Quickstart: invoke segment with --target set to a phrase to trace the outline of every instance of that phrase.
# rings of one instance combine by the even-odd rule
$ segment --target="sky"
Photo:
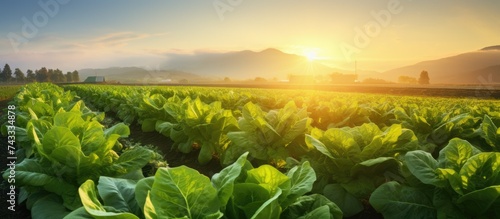
[[[1,0],[0,5],[0,65],[7,63],[24,71],[44,67],[71,71],[76,69],[136,66],[151,69],[157,68],[172,54],[215,53],[244,50],[260,51],[271,47],[290,53],[309,56],[319,62],[337,68],[351,68],[356,60],[359,69],[382,71],[431,59],[436,59],[480,49],[487,46],[500,45],[500,0],[471,1],[461,0],[423,0],[419,1],[405,0],[306,0],[161,0]]]

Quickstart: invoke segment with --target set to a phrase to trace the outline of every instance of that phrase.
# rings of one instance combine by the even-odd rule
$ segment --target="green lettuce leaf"
[[[481,152],[467,141],[455,138],[450,140],[447,146],[444,147],[439,153],[438,161],[439,167],[444,168],[452,169],[458,172],[469,158],[474,155],[475,155]]]
[[[245,170],[245,165],[250,165],[247,160],[248,152],[242,155],[241,155],[239,159],[235,162],[229,166],[225,168],[218,173],[214,174],[211,180],[212,183],[217,190],[218,198],[221,206],[225,206],[233,194],[235,181],[240,176],[241,172]]]
[[[310,163],[306,161],[299,166],[294,167],[288,171],[287,175],[290,180],[290,185],[291,183],[290,189],[284,190],[283,194],[283,198],[280,199],[280,205],[284,208],[296,201],[296,199],[311,191],[313,186],[313,184],[316,180],[316,176],[314,171],[310,165]]]
[[[500,184],[495,186],[491,186],[483,189],[479,189],[462,196],[457,200],[457,204],[463,208],[467,212],[472,216],[477,215],[484,215],[490,211],[493,213],[495,209],[497,209],[500,205]],[[498,214],[495,215],[498,216]]]
[[[488,115],[484,115],[484,118],[482,123],[480,127],[480,134],[483,139],[485,139],[487,144],[495,151],[500,152],[500,129],[496,126]]]
[[[319,194],[314,194],[309,196],[301,196],[282,213],[281,218],[294,219],[311,219],[320,218],[339,219],[343,218],[343,214],[339,207],[334,203],[329,200],[325,197]]]
[[[92,180],[88,180],[81,185],[78,191],[83,205],[86,211],[95,218],[105,218],[128,219],[138,219],[138,217],[131,213],[125,212],[121,212],[118,210],[109,207],[105,208],[100,202],[97,195],[94,182]]]
[[[132,180],[116,178],[101,176],[98,183],[97,187],[99,195],[103,201],[104,206],[110,206],[119,211],[124,212],[130,212],[136,215],[141,215],[141,209],[137,203],[135,199],[135,192],[136,182]]]
[[[139,180],[136,185],[135,190],[135,198],[137,203],[139,207],[144,208],[142,207],[146,206],[146,202],[151,200],[147,200],[147,198],[148,194],[149,194],[154,182],[154,176],[150,177],[149,177]]]
[[[172,168],[160,168],[155,175],[155,179],[150,192],[150,200],[157,215],[161,215],[162,217],[175,218],[187,216],[189,218],[219,218],[222,214],[219,210],[220,205],[217,196],[217,192],[207,177],[202,175],[197,171],[184,166]]]
[[[447,180],[441,175],[439,171],[437,171],[438,166],[438,162],[434,159],[430,153],[422,151],[416,150],[418,151],[412,151],[407,153],[404,158],[405,159],[405,163],[412,174],[418,178],[422,183],[433,185],[437,187],[445,187],[447,184]]]
[[[275,168],[269,165],[263,165],[259,167],[248,171],[247,172],[247,177],[245,182],[258,184],[268,190],[270,194],[275,194],[278,189],[279,188],[287,190],[290,189],[290,179],[284,174],[279,171]]]
[[[364,210],[363,203],[351,194],[346,191],[340,184],[329,184],[324,188],[323,192],[324,196],[328,198],[328,199],[336,204],[342,211],[345,217],[349,217],[354,215]]]
[[[394,181],[388,182],[382,185],[374,191],[369,200],[371,205],[379,212],[383,214],[384,218],[414,218],[437,218],[437,213],[431,199],[426,195],[426,192],[416,188],[401,185],[397,182]]]
[[[30,211],[33,219],[57,218],[62,218],[69,214],[70,212],[69,210],[64,207],[62,198],[59,196],[55,194],[50,194],[38,199],[33,205]]]

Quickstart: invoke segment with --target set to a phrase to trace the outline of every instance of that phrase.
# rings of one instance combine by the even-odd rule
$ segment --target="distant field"
[[[300,84],[278,83],[208,83],[206,84],[151,84],[151,86],[190,86],[205,87],[256,88],[279,89],[289,89],[316,90],[342,92],[369,93],[399,95],[420,96],[451,97],[460,97],[484,99],[500,99],[500,84],[482,84],[459,85],[433,84],[429,85],[387,84]],[[8,86],[0,86],[0,100],[4,100],[12,98],[21,86],[19,85],[10,85]],[[146,84],[122,84],[127,86],[132,85],[142,86]]]
[[[12,98],[14,96],[21,86],[19,85],[14,85],[10,86],[0,86],[0,100],[4,100]]]
[[[431,85],[385,84],[300,84],[278,83],[208,83],[206,84],[151,84],[157,86],[194,86],[207,87],[256,88],[279,89],[319,90],[324,91],[371,93],[398,95],[421,96],[448,97],[459,97],[485,99],[500,99],[500,84],[489,84],[451,85],[441,84]],[[142,86],[146,84],[123,84],[126,85],[133,85]]]

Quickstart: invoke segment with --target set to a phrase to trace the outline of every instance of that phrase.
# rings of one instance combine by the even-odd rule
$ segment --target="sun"
[[[306,50],[303,52],[304,56],[310,61],[313,61],[317,59],[317,52],[313,50],[312,50],[308,49],[310,50]]]

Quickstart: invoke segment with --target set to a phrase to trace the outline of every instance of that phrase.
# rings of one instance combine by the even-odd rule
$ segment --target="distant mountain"
[[[500,83],[500,65],[494,65],[496,66],[491,66],[481,69],[470,72],[469,73],[464,75],[464,78],[469,79],[469,81],[476,81],[481,84],[498,83]]]
[[[312,74],[319,75],[328,74],[338,71],[345,74],[345,70],[335,69],[315,61],[308,61],[305,57],[297,55],[285,53],[276,49],[270,48],[259,52],[247,50],[223,53],[201,53],[192,55],[176,54],[170,54],[168,61],[163,64],[160,68],[167,69],[180,70],[186,72],[191,72],[200,75],[222,78],[227,77],[234,79],[252,79],[256,77],[263,77],[269,79],[274,78],[281,79],[287,79],[289,74]]]
[[[156,70],[150,71],[146,70],[142,68],[134,67],[111,67],[113,68],[97,69],[83,69],[79,70],[79,74],[82,81],[89,76],[105,76],[107,81],[115,81],[123,83],[176,83],[182,80],[187,80],[190,82],[197,82],[209,80],[205,78],[195,74],[179,71]]]
[[[492,46],[486,47],[480,50],[484,51],[495,50],[500,50],[500,45],[495,45],[497,46]]]
[[[83,81],[87,76],[105,76],[108,81],[118,81],[124,83],[143,83],[166,82],[176,82],[185,79],[191,82],[198,83],[220,81],[227,77],[233,80],[250,80],[260,77],[271,79],[286,80],[290,74],[301,75],[306,75],[325,76],[332,73],[353,74],[354,70],[346,70],[333,68],[316,61],[310,61],[305,57],[297,55],[285,53],[276,49],[271,48],[258,52],[248,50],[223,53],[200,53],[185,55],[187,54],[168,54],[168,60],[159,68],[164,70],[148,71],[142,68],[134,67],[116,67],[101,69],[84,69],[78,70]],[[373,71],[357,70],[359,78],[377,73]]]
[[[248,50],[223,53],[168,54],[168,59],[160,66],[160,70],[149,71],[138,67],[117,67],[102,69],[85,69],[79,70],[82,81],[89,76],[105,76],[108,81],[118,81],[124,83],[142,83],[169,82],[174,83],[184,80],[195,83],[219,81],[227,77],[233,80],[245,80],[260,77],[268,79],[275,78],[279,80],[287,79],[290,74],[322,76],[327,81],[326,75],[336,72],[346,74],[353,74],[353,70],[336,69],[316,61],[309,61],[305,57],[293,54],[288,54],[276,49],[272,48],[257,52]],[[418,78],[421,71],[428,71],[432,84],[448,84],[452,83],[469,84],[500,83],[500,45],[484,47],[483,49],[440,59],[425,61],[380,73],[367,70],[358,70],[358,79],[362,80],[369,77],[374,77],[396,82],[399,76],[409,76]]]
[[[500,65],[500,46],[490,46],[477,51],[470,52],[435,60],[425,61],[416,64],[387,71],[378,76],[387,80],[397,81],[399,76],[410,76],[418,78],[421,71],[428,71],[432,83],[450,83],[473,84],[483,83],[480,78],[494,78],[490,83],[500,83],[500,71],[498,71],[498,65]]]

